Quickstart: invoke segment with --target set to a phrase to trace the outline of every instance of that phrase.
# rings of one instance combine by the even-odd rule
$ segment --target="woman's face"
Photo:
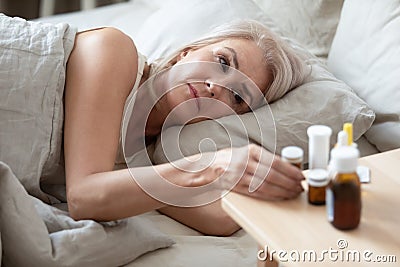
[[[230,39],[193,50],[182,52],[170,73],[170,89],[163,99],[163,105],[165,112],[169,113],[173,124],[193,123],[206,119],[213,119],[236,113],[240,114],[248,111],[263,99],[264,91],[270,83],[270,75],[265,64],[263,51],[251,40],[239,39]]]

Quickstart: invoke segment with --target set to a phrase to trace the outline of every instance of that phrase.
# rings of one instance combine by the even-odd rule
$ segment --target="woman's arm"
[[[131,39],[120,31],[110,28],[106,28],[81,33],[77,36],[74,48],[68,61],[65,95],[64,150],[68,206],[71,217],[75,219],[91,219],[103,221],[120,219],[139,214],[165,206],[165,204],[158,201],[146,194],[135,182],[128,169],[117,171],[113,171],[120,135],[120,128],[125,101],[134,84],[137,72],[137,51]],[[169,164],[134,169],[136,175],[147,180],[159,175],[168,178],[171,182],[184,186],[197,185],[207,183],[197,174],[183,172]],[[182,166],[186,169],[190,166]]]
[[[222,208],[221,205],[221,199],[210,204],[204,206],[191,208],[183,208],[171,206],[168,206],[158,209],[158,211],[200,232],[207,235],[224,236],[230,236],[241,228]]]
[[[127,170],[112,172],[119,142],[120,128],[124,104],[127,97],[134,84],[137,72],[137,52],[134,44],[130,38],[118,30],[110,28],[105,28],[81,33],[77,35],[74,48],[68,61],[65,91],[65,110],[64,143],[67,195],[70,214],[74,219],[81,219],[112,220],[134,215],[163,206],[160,202],[156,201],[143,192],[133,180]]]

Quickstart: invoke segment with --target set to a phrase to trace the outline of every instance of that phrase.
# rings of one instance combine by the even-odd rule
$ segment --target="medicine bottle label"
[[[329,188],[327,188],[326,191],[326,204],[327,214],[327,218],[329,222],[332,222],[334,218],[334,198],[332,190]]]

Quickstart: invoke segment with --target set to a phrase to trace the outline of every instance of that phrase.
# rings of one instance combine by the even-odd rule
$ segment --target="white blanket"
[[[56,185],[64,181],[62,150],[63,100],[66,62],[73,47],[76,30],[65,24],[56,25],[30,22],[17,18],[11,18],[0,14],[0,225],[2,254],[0,258],[3,266],[119,266],[129,262],[146,252],[172,245],[174,241],[155,227],[145,219],[138,217],[105,224],[89,220],[75,221],[66,212],[50,205],[58,203],[63,199],[63,194],[53,195],[43,191],[44,188],[63,188]]]
[[[148,220],[140,217],[134,217],[116,222],[106,224],[102,224],[89,220],[75,221],[69,217],[68,213],[44,203],[40,200],[27,194],[25,190],[8,166],[0,161],[0,214],[1,236],[3,251],[3,266],[120,266],[132,261],[144,253],[163,247],[167,247],[173,244],[173,240],[154,227]]]

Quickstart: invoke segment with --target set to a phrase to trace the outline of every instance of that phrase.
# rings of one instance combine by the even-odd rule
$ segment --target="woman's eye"
[[[227,61],[226,58],[222,56],[220,56],[219,55],[218,60],[221,65],[223,72],[227,72],[229,70],[229,66],[230,66],[228,59]]]
[[[235,100],[236,105],[237,104],[242,104],[244,101],[242,97],[238,94],[236,92],[232,92]]]

